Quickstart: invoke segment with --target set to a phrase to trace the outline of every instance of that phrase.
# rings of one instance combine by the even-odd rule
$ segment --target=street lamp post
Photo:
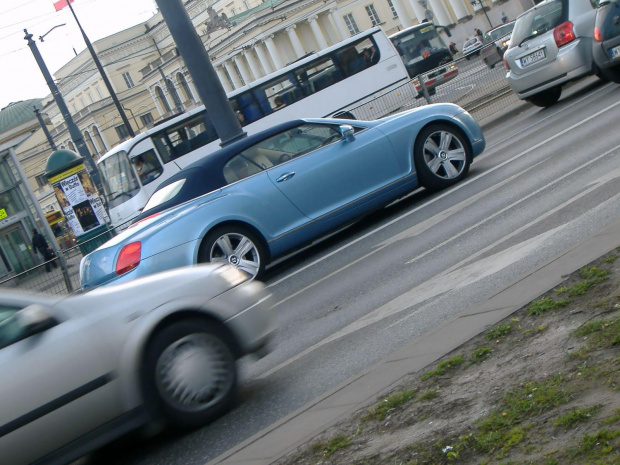
[[[483,0],[471,0],[470,2],[474,8],[476,4],[480,4],[481,7],[486,17],[488,22],[489,22],[490,28],[494,28],[493,27],[492,23],[487,13],[486,8],[483,2]]]
[[[52,77],[37,47],[36,42],[32,39],[33,35],[28,33],[24,28],[25,35],[24,39],[26,40],[43,75],[60,112],[64,119],[71,137],[80,155],[85,158],[90,172],[94,182],[101,195],[105,192],[102,183],[99,173],[81,132],[75,123],[62,95]]]

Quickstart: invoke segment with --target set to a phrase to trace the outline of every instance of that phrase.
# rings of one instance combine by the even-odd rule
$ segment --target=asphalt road
[[[620,87],[589,78],[566,90],[560,103],[546,111],[523,104],[515,108],[521,112],[505,116],[486,128],[487,150],[474,161],[468,179],[448,190],[431,194],[422,189],[349,228],[271,268],[266,278],[278,316],[279,327],[271,354],[259,361],[243,360],[240,365],[242,379],[239,406],[206,428],[186,434],[164,433],[150,440],[124,439],[104,449],[91,458],[93,463],[138,464],[203,464],[326,391],[354,375],[445,320],[544,263],[620,216]]]

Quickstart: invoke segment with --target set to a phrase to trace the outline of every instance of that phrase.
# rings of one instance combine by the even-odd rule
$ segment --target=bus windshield
[[[122,150],[109,155],[98,163],[98,168],[104,181],[104,188],[106,193],[109,209],[121,204],[127,199],[132,197],[141,187],[135,175],[126,152]]]
[[[453,60],[451,54],[443,39],[438,35],[436,27],[432,24],[423,24],[423,25],[411,27],[390,37],[403,61],[411,78],[418,76]]]

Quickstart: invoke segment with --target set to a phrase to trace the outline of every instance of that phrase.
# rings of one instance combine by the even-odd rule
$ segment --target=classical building
[[[376,25],[380,26],[389,34],[431,18],[437,24],[453,26],[453,41],[460,44],[473,33],[474,27],[486,30],[489,26],[478,0],[473,4],[465,0],[188,0],[185,6],[208,53],[223,86],[228,91],[242,87],[305,56]],[[137,133],[168,117],[199,105],[196,89],[159,12],[145,22],[97,41],[93,44],[133,129]],[[130,135],[88,52],[84,50],[54,74],[59,88],[95,160]],[[31,185],[45,210],[52,201],[51,191],[41,176],[51,149],[42,130],[37,130],[16,149]],[[63,118],[50,95],[41,101],[51,135],[57,147],[75,150]],[[498,25],[503,11],[511,18],[533,5],[532,0],[482,0],[489,8],[488,15]]]

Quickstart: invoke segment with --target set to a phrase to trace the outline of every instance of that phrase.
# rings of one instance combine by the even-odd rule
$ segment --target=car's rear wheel
[[[461,131],[451,125],[443,124],[435,124],[425,128],[419,133],[415,143],[414,152],[414,160],[419,183],[427,189],[438,190],[445,188],[461,180],[467,175],[472,157],[468,141]]]
[[[250,275],[253,278],[260,278],[264,271],[267,259],[267,254],[262,240],[251,230],[241,226],[231,225],[217,228],[210,232],[206,237],[203,243],[199,257],[199,262],[222,263],[226,263],[236,267]]]
[[[216,329],[213,324],[199,318],[191,318],[173,324],[156,333],[147,346],[143,367],[143,380],[147,404],[171,426],[184,429],[200,427],[210,422],[231,407],[234,399],[237,375],[232,346],[225,333]]]
[[[561,96],[562,90],[561,86],[556,86],[549,89],[529,97],[526,100],[532,103],[537,106],[542,107],[549,107],[555,104],[559,100]]]

